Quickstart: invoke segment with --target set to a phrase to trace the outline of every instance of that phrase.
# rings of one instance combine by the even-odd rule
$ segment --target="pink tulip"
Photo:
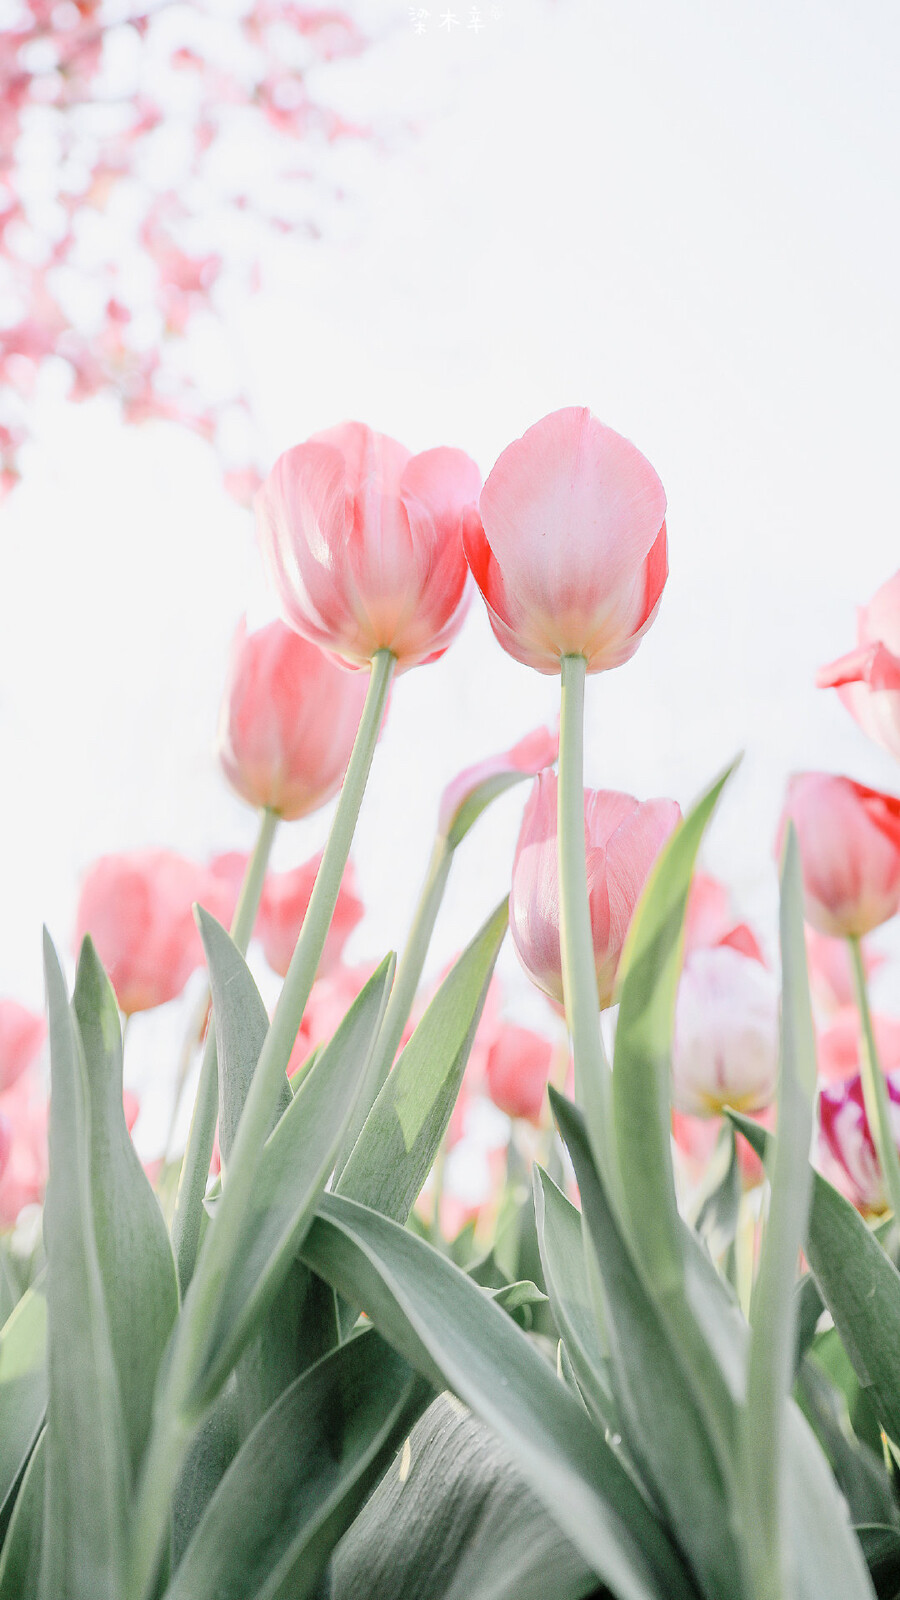
[[[894,756],[900,757],[900,575],[900,570],[878,590],[869,605],[859,609],[857,623],[857,648],[819,670],[816,680],[818,687],[836,687],[842,702],[869,736]]]
[[[13,999],[0,1000],[0,1092],[8,1089],[38,1060],[46,1032],[46,1024],[43,1017],[30,1011]]]
[[[207,867],[210,883],[206,891],[205,908],[210,911],[225,928],[231,927],[250,857],[247,852],[231,851],[212,856]]]
[[[413,456],[399,443],[358,423],[343,423],[282,454],[256,497],[259,542],[287,622],[306,638],[357,666],[366,665],[378,650],[391,650],[401,670],[440,657],[459,631],[468,599],[468,572],[462,546],[463,520],[474,517],[481,476],[473,461],[458,449],[438,448]]]
[[[268,876],[263,888],[257,921],[257,930],[268,964],[281,976],[285,975],[297,942],[322,857],[320,853],[294,870]],[[339,892],[335,909],[318,970],[321,978],[337,966],[347,939],[364,915],[364,907],[356,892],[355,874],[352,865],[348,864]]]
[[[641,802],[623,793],[585,790],[585,832],[589,901],[600,1006],[612,1005],[618,963],[635,906],[659,850],[681,817],[678,804],[664,799]],[[519,957],[530,978],[558,1004],[563,1000],[560,941],[557,854],[557,778],[551,771],[537,777],[526,806],[514,858],[510,904],[510,931]]]
[[[364,963],[352,967],[338,966],[325,976],[318,978],[314,985],[302,1019],[298,1035],[288,1067],[288,1074],[292,1075],[302,1065],[313,1049],[327,1043],[334,1033],[351,1005],[375,970],[373,963]]]
[[[859,1209],[868,1212],[883,1212],[887,1204],[880,1168],[866,1113],[861,1078],[857,1076],[848,1082],[830,1085],[821,1092],[819,1105],[820,1131],[818,1154],[823,1172]],[[891,1127],[895,1141],[900,1143],[900,1073],[889,1073],[886,1078],[889,1101]]]
[[[685,918],[685,954],[697,949],[727,946],[766,965],[757,937],[745,922],[734,922],[729,891],[725,886],[710,875],[697,871],[692,881]]]
[[[724,1118],[686,1114],[673,1108],[672,1117],[672,1128],[674,1143],[681,1159],[681,1165],[689,1182],[696,1185],[703,1178],[713,1154],[723,1124]],[[765,1176],[762,1162],[745,1139],[738,1137],[737,1142],[738,1163],[744,1188],[748,1189],[758,1186]],[[772,1130],[775,1122],[775,1107],[770,1105],[761,1112],[747,1114],[762,1126]]]
[[[540,727],[527,735],[509,750],[464,769],[445,788],[439,805],[438,832],[447,837],[459,821],[464,808],[471,804],[479,809],[520,777],[536,774],[557,761],[559,752],[559,732]]]
[[[235,635],[219,721],[217,751],[226,777],[236,792],[254,806],[268,808],[288,820],[298,819],[317,809],[336,793],[342,782],[355,737],[366,692],[366,680],[337,667],[322,651],[277,620],[249,635],[242,621]]]
[[[837,1013],[847,1006],[855,1007],[855,990],[849,950],[845,940],[821,934],[807,924],[805,931],[808,973],[812,999],[821,1011],[829,1015]],[[885,962],[882,954],[863,948],[863,961],[867,977]]]
[[[26,1073],[17,1080],[12,1087],[0,1096],[0,1114],[8,1130],[9,1140],[6,1158],[0,1177],[0,1228],[10,1228],[25,1205],[41,1203],[47,1178],[47,1099]]]
[[[776,982],[758,961],[723,944],[712,949],[696,949],[686,959],[677,994],[672,1060],[673,1100],[677,1110],[699,1116],[717,1115],[728,1105],[739,1111],[758,1111],[771,1102],[777,1085],[779,1048],[779,998]]]
[[[836,1083],[849,1080],[860,1073],[861,1026],[858,1012],[854,1006],[849,1006],[837,1015],[828,1027],[819,1032],[817,1038],[818,1077],[828,1083]],[[884,1072],[900,1070],[900,1019],[887,1015],[876,1014],[872,1018],[880,1067]]]
[[[861,936],[895,915],[900,905],[900,798],[865,787],[848,778],[825,773],[801,773],[790,778],[778,835],[779,854],[788,818],[794,822],[798,838],[804,883],[806,919],[821,933],[836,936]]]
[[[667,575],[666,500],[658,475],[633,444],[594,418],[586,408],[572,407],[555,412],[538,422],[502,453],[486,481],[479,503],[481,519],[467,518],[464,535],[467,559],[487,606],[491,627],[502,646],[518,660],[545,673],[559,673],[562,655],[583,654],[590,673],[615,667],[630,659],[656,615]]]
[[[495,1105],[509,1116],[539,1124],[544,1110],[546,1089],[553,1060],[554,1048],[550,1041],[526,1028],[509,1025],[503,1027],[489,1051],[486,1067],[486,1086],[488,1095]]]
[[[206,869],[167,850],[147,850],[100,857],[90,868],[83,881],[76,916],[76,947],[89,932],[114,988],[122,1011],[127,1015],[158,1006],[179,995],[193,970],[204,962],[203,950],[192,912],[192,903],[209,899],[216,905],[216,890]]]

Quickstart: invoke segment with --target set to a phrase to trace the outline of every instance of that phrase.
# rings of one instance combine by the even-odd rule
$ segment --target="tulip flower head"
[[[192,912],[192,903],[210,898],[215,905],[218,889],[204,868],[170,851],[151,850],[100,857],[90,868],[83,881],[76,914],[76,946],[89,932],[126,1016],[161,1005],[180,994],[191,973],[203,963],[203,950]]]
[[[557,761],[559,752],[559,732],[540,727],[527,735],[509,750],[464,769],[447,785],[440,800],[437,831],[455,844],[464,834],[487,804],[506,789],[527,776],[534,776]]]
[[[258,538],[286,620],[302,636],[355,666],[365,666],[379,650],[391,651],[400,670],[438,658],[446,650],[461,626],[469,594],[468,571],[462,544],[463,521],[477,516],[475,508],[481,480],[476,464],[460,450],[439,447],[414,456],[399,443],[359,423],[349,422],[316,435],[280,456],[256,498]]]
[[[862,936],[895,915],[900,905],[900,798],[865,787],[848,778],[825,773],[796,773],[790,780],[778,834],[777,848],[779,855],[788,819],[792,820],[797,831],[804,887],[806,919],[818,932],[833,936]]]
[[[833,1019],[828,1027],[820,1030],[817,1036],[817,1061],[819,1079],[830,1084],[849,1081],[860,1073],[863,1043],[859,1013],[855,1006],[848,1006]],[[900,1071],[900,1019],[889,1015],[874,1014],[872,1018],[876,1049],[880,1066],[884,1072]]]
[[[488,1054],[486,1066],[486,1088],[492,1102],[510,1117],[523,1119],[536,1124],[540,1123],[545,1104],[547,1086],[555,1049],[549,1040],[527,1028],[508,1025],[501,1029]]]
[[[631,796],[614,792],[585,790],[585,833],[589,903],[600,1006],[613,1004],[616,971],[635,906],[657,855],[682,815],[678,804],[664,799],[639,802]],[[563,1003],[557,851],[557,778],[551,771],[537,777],[526,806],[514,858],[510,904],[510,929],[515,948],[528,975],[554,1002]]]
[[[677,996],[672,1057],[673,1101],[679,1112],[712,1117],[728,1106],[747,1112],[759,1111],[772,1101],[777,1085],[779,1050],[779,996],[775,980],[759,961],[724,944],[713,948],[693,950],[685,962]]]
[[[747,923],[734,921],[729,891],[726,886],[710,875],[702,872],[696,872],[692,880],[685,917],[684,946],[686,955],[695,949],[728,946],[764,964],[764,958],[757,938]]]
[[[816,680],[818,687],[836,687],[842,702],[868,736],[896,757],[900,757],[900,575],[900,570],[878,590],[869,605],[858,610],[856,649],[819,670]]]
[[[269,875],[264,882],[257,920],[257,931],[268,963],[276,973],[285,976],[299,936],[322,858],[320,852],[310,860],[285,873]],[[341,959],[344,945],[364,914],[364,906],[356,892],[356,881],[352,865],[348,864],[340,887],[334,912],[318,969],[319,978],[324,977],[335,968]]]
[[[242,621],[235,636],[219,719],[217,751],[225,776],[237,793],[255,807],[267,807],[289,821],[305,816],[327,802],[340,788],[353,745],[365,697],[366,680],[337,666],[320,649],[277,620],[250,634]]]
[[[484,485],[479,502],[480,518],[468,517],[464,532],[466,555],[487,607],[491,627],[502,646],[516,659],[545,673],[558,673],[563,655],[584,655],[589,673],[613,668],[630,659],[656,615],[667,575],[666,498],[657,473],[634,445],[580,407],[559,410],[539,421],[502,453]]]
[[[805,931],[806,954],[810,988],[814,1004],[826,1015],[835,1015],[847,1007],[855,1007],[855,992],[850,953],[845,940],[821,934],[807,924]],[[862,950],[864,970],[867,978],[884,963],[885,956],[863,945]]]
[[[46,1024],[43,1017],[33,1012],[12,999],[2,999],[0,1003],[0,1092],[7,1090],[35,1063],[40,1054],[46,1032]]]
[[[857,1076],[846,1082],[831,1084],[823,1089],[819,1101],[820,1134],[819,1141],[819,1159],[824,1172],[861,1211],[880,1212],[886,1208],[887,1200],[877,1155],[866,1112],[861,1076]],[[891,1128],[895,1142],[900,1143],[900,1072],[886,1074]]]

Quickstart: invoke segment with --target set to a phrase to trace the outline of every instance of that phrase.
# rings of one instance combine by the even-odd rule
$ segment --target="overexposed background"
[[[232,336],[261,418],[266,460],[320,428],[358,417],[417,450],[444,443],[464,447],[487,473],[501,448],[544,413],[581,403],[640,445],[668,489],[671,575],[659,618],[631,664],[589,683],[587,782],[688,802],[739,749],[747,753],[709,838],[706,858],[774,947],[773,834],[788,771],[829,767],[882,787],[900,788],[895,763],[866,740],[832,694],[814,690],[814,669],[854,643],[854,607],[900,566],[896,500],[900,148],[896,115],[900,13],[890,0],[756,0],[753,6],[703,0],[503,0],[501,5],[455,6],[459,27],[445,29],[435,4],[417,34],[407,5],[361,6],[383,38],[372,51],[329,71],[348,113],[393,122],[386,140],[335,155],[348,200],[328,214],[322,242],[284,243],[255,299],[227,307]],[[196,856],[252,844],[256,821],[223,784],[211,749],[228,643],[242,610],[257,624],[273,613],[252,542],[252,518],[227,499],[207,448],[166,424],[126,431],[108,402],[68,407],[63,368],[40,385],[38,439],[26,454],[24,484],[0,512],[0,750],[2,758],[0,993],[41,1004],[40,922],[67,946],[81,872],[99,852],[164,844]],[[558,685],[504,657],[476,601],[462,636],[441,662],[400,678],[353,851],[369,912],[347,953],[358,959],[401,944],[431,843],[438,793],[454,772],[556,716]],[[524,788],[500,801],[461,848],[429,968],[442,965],[506,890]],[[322,844],[331,810],[281,830],[273,863],[290,867]],[[139,1077],[158,1072],[159,1019],[136,1019],[132,1035]],[[508,950],[502,964],[513,1005],[535,1006]]]

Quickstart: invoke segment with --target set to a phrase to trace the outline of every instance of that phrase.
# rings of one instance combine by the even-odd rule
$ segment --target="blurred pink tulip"
[[[817,1059],[819,1078],[828,1083],[847,1081],[860,1073],[861,1025],[858,1012],[854,1006],[849,1006],[835,1017],[828,1027],[819,1031],[817,1038]],[[880,1067],[885,1072],[900,1069],[900,1019],[888,1015],[876,1014],[872,1018]]]
[[[509,1116],[539,1124],[544,1110],[546,1090],[554,1055],[554,1047],[549,1040],[527,1028],[509,1025],[501,1029],[488,1054],[486,1066],[486,1087],[488,1095],[495,1105]]]
[[[559,732],[540,727],[524,737],[509,750],[464,769],[445,788],[439,805],[438,832],[447,837],[459,822],[463,809],[471,803],[477,804],[480,798],[486,804],[512,782],[523,776],[534,775],[557,761],[559,752]]]
[[[696,872],[692,881],[686,912],[684,944],[686,955],[695,949],[727,946],[766,965],[757,939],[747,923],[734,921],[729,891],[721,882],[708,874]]]
[[[900,798],[865,787],[845,777],[824,773],[800,773],[790,778],[776,846],[779,854],[788,818],[794,822],[798,837],[804,883],[806,919],[821,933],[837,936],[861,936],[895,915],[900,905]]]
[[[844,939],[822,934],[807,924],[805,934],[809,983],[813,1002],[821,1011],[829,1015],[837,1013],[847,1006],[855,1007],[855,990],[849,950]],[[862,952],[865,971],[868,976],[884,963],[885,957],[864,947]]]
[[[656,615],[667,576],[666,498],[657,473],[633,444],[593,417],[587,408],[571,407],[552,413],[528,429],[501,454],[481,492],[478,517],[467,518],[464,535],[467,559],[486,603],[491,627],[502,646],[518,660],[544,673],[559,673],[562,655],[583,654],[589,673],[613,668],[630,659]]]
[[[286,619],[301,635],[358,667],[367,664],[379,649],[393,652],[400,670],[440,657],[459,631],[468,599],[468,571],[462,545],[463,519],[474,516],[481,479],[476,465],[460,450],[439,447],[414,456],[399,443],[359,423],[349,422],[320,433],[280,456],[256,498],[259,543]]]
[[[217,890],[207,869],[167,850],[147,850],[100,857],[84,876],[76,916],[76,948],[87,933],[91,935],[100,958],[109,975],[121,1009],[127,1015],[156,1007],[180,995],[192,971],[203,963],[203,950],[192,912],[193,901],[217,905]]]
[[[727,1106],[746,1112],[762,1110],[773,1098],[777,1084],[779,1047],[779,993],[774,978],[758,961],[725,945],[691,951],[685,963],[677,993],[672,1060],[673,1100],[677,1110],[699,1116],[715,1116]]]
[[[250,634],[242,621],[234,638],[217,734],[217,752],[226,777],[237,793],[254,806],[268,808],[289,821],[305,816],[329,800],[341,785],[357,730],[366,691],[366,679],[337,667],[320,649],[277,620]]]
[[[47,1174],[47,1096],[25,1073],[0,1098],[0,1115],[8,1128],[9,1140],[6,1158],[0,1177],[0,1227],[7,1228],[13,1225],[24,1206],[40,1203],[43,1197]]]
[[[300,1067],[314,1049],[327,1043],[338,1027],[346,1012],[375,970],[374,963],[364,963],[352,967],[338,966],[315,982],[303,1016],[287,1070],[290,1077]]]
[[[46,1023],[42,1016],[31,1011],[12,999],[2,999],[0,1003],[0,1093],[8,1089],[38,1060],[46,1033]]]
[[[600,1006],[613,1004],[616,971],[633,912],[656,856],[682,815],[678,804],[664,799],[641,802],[623,793],[585,790],[585,832],[589,901]],[[537,777],[525,809],[514,858],[510,904],[510,931],[522,965],[538,987],[561,1005],[563,997],[559,924],[559,897],[557,855],[557,778],[551,771]]]
[[[819,670],[816,680],[818,687],[836,687],[842,702],[865,732],[892,755],[900,758],[900,575],[900,570],[879,589],[867,607],[859,608],[857,620],[857,648]]]
[[[672,1110],[672,1128],[674,1143],[681,1159],[681,1165],[689,1182],[695,1184],[701,1180],[710,1162],[724,1121],[722,1117],[697,1116]],[[756,1187],[764,1180],[764,1165],[746,1140],[738,1136],[736,1143],[739,1167],[744,1189]],[[769,1106],[759,1113],[746,1113],[762,1126],[772,1130],[775,1122],[775,1106]]]
[[[823,1088],[819,1101],[819,1161],[824,1174],[863,1212],[881,1212],[888,1206],[881,1173],[865,1109],[861,1077],[857,1076],[851,1080]],[[891,1127],[895,1141],[900,1145],[900,1072],[886,1075]]]
[[[268,963],[276,973],[285,976],[301,929],[322,857],[321,852],[294,870],[266,877],[261,897],[256,929]],[[335,909],[318,969],[319,977],[323,977],[338,965],[347,939],[364,915],[364,906],[357,894],[354,868],[348,863],[338,895]]]
[[[233,920],[250,857],[247,852],[231,851],[216,855],[210,859],[207,869],[211,884],[206,893],[205,908],[211,912],[224,927],[229,928]]]

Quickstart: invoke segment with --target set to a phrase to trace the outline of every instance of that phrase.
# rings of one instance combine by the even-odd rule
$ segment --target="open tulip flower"
[[[288,821],[305,817],[335,795],[344,776],[365,699],[366,681],[336,666],[323,651],[277,620],[250,634],[242,621],[235,636],[219,721],[217,751],[225,776],[236,792],[254,806],[266,808]]]
[[[484,485],[479,502],[480,518],[467,518],[464,536],[467,559],[485,601],[491,626],[501,645],[518,660],[545,673],[558,673],[563,655],[584,655],[589,673],[618,666],[630,658],[656,615],[667,575],[666,498],[655,470],[632,443],[599,421],[585,408],[571,407],[552,413],[527,430],[501,454]]]
[[[676,802],[660,799],[642,802],[618,792],[586,790],[584,796],[584,828],[592,938],[600,1005],[606,1007],[613,1003],[617,967],[634,908],[658,852],[682,815]],[[510,933],[523,966],[537,986],[561,1006],[563,1001],[557,849],[557,778],[551,771],[537,777],[525,809],[514,859],[510,905]]]
[[[348,422],[318,434],[281,455],[256,498],[259,544],[287,622],[307,639],[356,666],[365,666],[380,650],[392,653],[400,670],[437,658],[446,650],[460,628],[468,598],[468,571],[462,544],[463,520],[473,518],[481,480],[477,465],[459,449],[435,448],[414,456],[399,443],[359,423]]]
[[[821,934],[859,938],[895,915],[900,905],[900,797],[874,790],[845,777],[824,773],[800,773],[790,778],[778,836],[778,851],[789,818],[797,830],[803,873],[806,918]]]
[[[702,1116],[714,1116],[728,1106],[747,1113],[763,1109],[773,1099],[777,1082],[779,1045],[779,999],[776,981],[759,961],[724,944],[712,948],[695,950],[687,957],[678,990],[672,1058],[674,1104],[679,1111]]]
[[[859,609],[857,629],[858,643],[855,649],[819,670],[816,680],[819,687],[837,687],[840,699],[864,731],[892,755],[900,758],[900,575],[900,570],[878,590],[868,606]]]

